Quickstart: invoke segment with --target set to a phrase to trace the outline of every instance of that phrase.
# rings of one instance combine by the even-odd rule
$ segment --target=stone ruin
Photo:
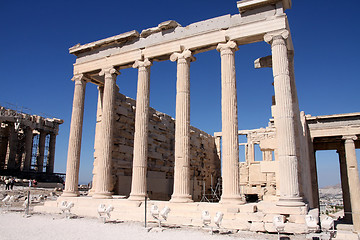
[[[54,172],[55,150],[56,137],[58,134],[59,127],[63,122],[63,120],[55,118],[45,118],[37,115],[33,115],[21,112],[0,106],[0,171],[1,175],[13,176],[17,176],[25,178],[36,178],[41,175],[45,178],[49,179]]]
[[[67,164],[65,190],[58,202],[48,202],[39,210],[53,212],[60,200],[69,199],[75,204],[74,212],[80,215],[97,216],[96,208],[100,204],[110,204],[115,207],[111,217],[118,219],[142,221],[145,208],[144,199],[150,197],[149,204],[157,204],[159,208],[170,207],[171,211],[167,220],[168,224],[202,226],[201,213],[206,210],[213,216],[218,210],[224,213],[222,224],[223,228],[267,232],[278,232],[273,222],[275,218],[284,220],[283,233],[304,233],[308,231],[305,216],[318,206],[316,167],[313,151],[327,147],[338,148],[341,161],[342,185],[345,193],[344,200],[348,210],[351,204],[352,218],[355,231],[360,231],[359,202],[360,189],[355,148],[359,147],[359,135],[358,114],[311,117],[300,112],[295,84],[294,65],[294,53],[286,10],[291,7],[291,0],[245,0],[236,2],[240,14],[220,16],[184,27],[174,21],[168,21],[141,32],[133,31],[83,45],[78,44],[68,50],[76,56],[73,81],[75,85]],[[271,67],[273,71],[275,96],[273,97],[272,116],[268,128],[238,131],[237,97],[234,55],[240,46],[259,41],[267,41],[273,55],[260,58],[255,61],[255,68]],[[222,131],[211,136],[189,125],[190,115],[190,65],[195,59],[194,55],[214,49],[218,50],[221,61],[221,96]],[[98,98],[93,177],[93,186],[88,197],[79,197],[78,182],[85,90],[87,83],[97,84],[98,88]],[[174,119],[149,107],[149,92],[150,68],[153,63],[168,60],[177,63],[176,124]],[[115,82],[120,70],[132,67],[138,69],[138,84],[136,101],[120,94]],[[203,186],[215,186],[221,176],[221,194],[219,203],[198,203]],[[239,163],[239,135],[246,135],[248,140],[244,144],[246,151],[246,163]],[[254,162],[253,150],[256,144],[260,145],[264,161]],[[251,203],[245,201],[245,195],[256,195],[258,201]]]

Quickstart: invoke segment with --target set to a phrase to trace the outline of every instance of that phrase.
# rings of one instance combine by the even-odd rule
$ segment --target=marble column
[[[174,181],[174,189],[170,202],[192,202],[192,197],[190,193],[190,62],[195,60],[190,50],[185,50],[181,53],[173,53],[170,57],[171,62],[177,61],[177,82],[176,105],[175,137],[175,158]]]
[[[255,162],[255,152],[254,143],[252,142],[248,142],[246,145],[246,154],[248,163],[252,163]]]
[[[238,49],[237,44],[231,40],[226,43],[222,43],[218,44],[217,49],[220,53],[221,57],[221,94],[222,128],[222,194],[220,203],[224,203],[243,204],[240,194],[239,177],[239,158],[238,123],[237,98],[235,63],[235,53]]]
[[[274,117],[277,134],[280,182],[280,189],[281,195],[279,200],[277,203],[278,206],[303,206],[304,204],[303,200],[300,194],[298,174],[298,161],[296,145],[296,138],[298,134],[296,126],[297,122],[295,118],[292,92],[291,87],[291,81],[289,73],[289,65],[286,40],[290,33],[286,30],[285,30],[274,33],[266,33],[263,39],[271,45],[272,55],[272,61],[274,81],[275,98],[276,104],[276,113]]]
[[[102,70],[99,74],[100,76],[104,76],[104,86],[103,103],[103,107],[101,128],[101,138],[102,144],[101,151],[101,155],[97,161],[96,183],[96,187],[95,192],[92,197],[102,199],[108,198],[112,198],[111,188],[112,184],[112,174],[111,170],[112,160],[113,136],[114,112],[115,107],[116,81],[116,76],[118,72],[114,68],[110,67]]]
[[[9,126],[0,127],[0,169],[5,169],[6,158],[7,154],[7,149],[9,138]]]
[[[262,149],[263,157],[263,161],[272,161],[273,159],[272,153],[272,149]]]
[[[54,168],[55,152],[56,138],[56,134],[54,133],[50,133],[49,147],[47,160],[46,173],[50,174],[53,173],[54,173]]]
[[[149,106],[150,84],[150,67],[152,63],[147,59],[143,61],[136,60],[132,68],[138,68],[138,81],[137,90],[135,123],[134,146],[133,159],[132,180],[131,191],[130,195],[129,200],[142,200],[146,197],[147,191],[147,178],[146,180],[147,172],[148,144],[148,136],[149,114]]]
[[[313,192],[311,178],[310,158],[308,148],[308,140],[310,137],[306,134],[307,128],[306,118],[304,112],[300,112],[296,86],[295,80],[294,65],[294,51],[288,51],[289,71],[291,92],[293,108],[294,115],[295,137],[295,143],[297,147],[297,153],[298,163],[300,175],[300,181],[299,185],[300,193],[311,208],[315,208],[315,204],[313,201]]]
[[[221,160],[221,136],[216,136],[215,138],[215,142],[216,152],[219,160],[220,158]]]
[[[21,170],[26,171],[30,171],[31,161],[32,156],[33,138],[33,129],[32,129],[29,127],[28,126],[25,130],[25,153],[23,169]]]
[[[347,222],[351,222],[352,217],[351,212],[351,203],[350,198],[349,187],[347,171],[347,168],[344,145],[337,150],[339,157],[340,172],[342,192],[344,209],[344,220]]]
[[[355,136],[344,136],[343,138],[345,141],[345,154],[346,158],[347,172],[349,188],[350,197],[352,213],[352,217],[354,229],[357,233],[360,233],[360,187],[358,167],[355,148],[355,144],[354,141],[358,138]]]
[[[36,165],[35,170],[38,172],[43,172],[44,159],[45,147],[45,142],[47,133],[42,130],[40,130],[39,143],[38,148],[38,152],[36,161]]]
[[[78,188],[79,176],[80,155],[81,149],[82,131],[83,121],[84,107],[85,93],[86,83],[85,78],[83,74],[79,74],[74,76],[72,80],[75,82],[73,104],[70,131],[68,151],[67,160],[66,179],[65,184],[65,189],[62,195],[64,197],[74,197],[79,196]]]
[[[95,132],[94,151],[95,149],[94,154],[93,171],[92,186],[89,192],[88,196],[92,196],[94,193],[96,188],[96,184],[97,162],[98,160],[101,155],[102,150],[101,149],[102,144],[101,143],[101,121],[103,105],[103,100],[104,86],[102,85],[97,87],[98,89],[98,97],[97,108],[96,125]]]
[[[9,128],[9,137],[7,149],[7,153],[5,163],[7,167],[7,169],[15,169],[16,163],[15,161],[17,149],[17,133],[15,130],[13,122],[8,124]]]

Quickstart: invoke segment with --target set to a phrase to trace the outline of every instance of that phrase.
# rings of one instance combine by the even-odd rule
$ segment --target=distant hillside
[[[339,184],[332,186],[327,186],[319,189],[319,197],[322,198],[342,198],[342,192],[341,185]]]

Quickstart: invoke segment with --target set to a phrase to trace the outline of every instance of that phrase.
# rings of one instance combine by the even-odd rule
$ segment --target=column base
[[[233,204],[240,205],[245,204],[245,200],[244,202],[241,196],[221,196],[221,200],[218,202],[221,204]]]
[[[145,201],[146,195],[144,194],[130,194],[129,198],[128,199],[128,200],[133,201]],[[147,200],[149,200],[148,198]]]
[[[63,197],[79,197],[80,195],[81,194],[77,191],[74,192],[70,191],[64,191],[62,195],[60,196]]]
[[[92,196],[92,198],[97,199],[111,199],[112,197],[112,196],[111,192],[95,192]]]
[[[279,201],[275,204],[278,206],[293,207],[305,206],[305,204],[302,197],[280,197]]]
[[[87,195],[88,196],[93,196],[95,192],[95,190],[91,189],[90,189]]]
[[[171,203],[189,203],[193,202],[192,197],[191,195],[179,195],[175,196],[173,194],[170,200]]]

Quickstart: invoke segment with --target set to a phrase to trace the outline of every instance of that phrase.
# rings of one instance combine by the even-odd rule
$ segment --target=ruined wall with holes
[[[278,172],[278,168],[276,140],[276,133],[274,125],[269,124],[269,127],[251,130],[245,130],[239,131],[239,135],[246,135],[247,138],[247,142],[243,144],[245,147],[245,162],[241,162],[239,166],[240,176],[240,185],[241,191],[247,198],[250,202],[251,195],[257,195],[257,198],[261,200],[272,200],[276,195],[278,181],[276,174]],[[262,156],[255,160],[255,146],[258,145],[261,152]]]
[[[174,165],[175,122],[173,118],[150,107],[149,114],[148,162],[147,177],[148,192],[150,199],[163,200],[169,200],[173,191]],[[114,131],[113,166],[113,181],[115,194],[126,195],[130,195],[131,185],[133,150],[135,122],[136,101],[118,92],[116,99],[116,109]],[[194,202],[201,199],[204,182],[209,195],[212,181],[214,186],[220,176],[221,163],[216,151],[214,137],[194,127],[191,127],[191,139],[190,143],[191,147],[191,190]],[[101,145],[95,143],[95,158],[100,151],[98,146]],[[101,116],[98,116],[98,125],[101,124]]]

